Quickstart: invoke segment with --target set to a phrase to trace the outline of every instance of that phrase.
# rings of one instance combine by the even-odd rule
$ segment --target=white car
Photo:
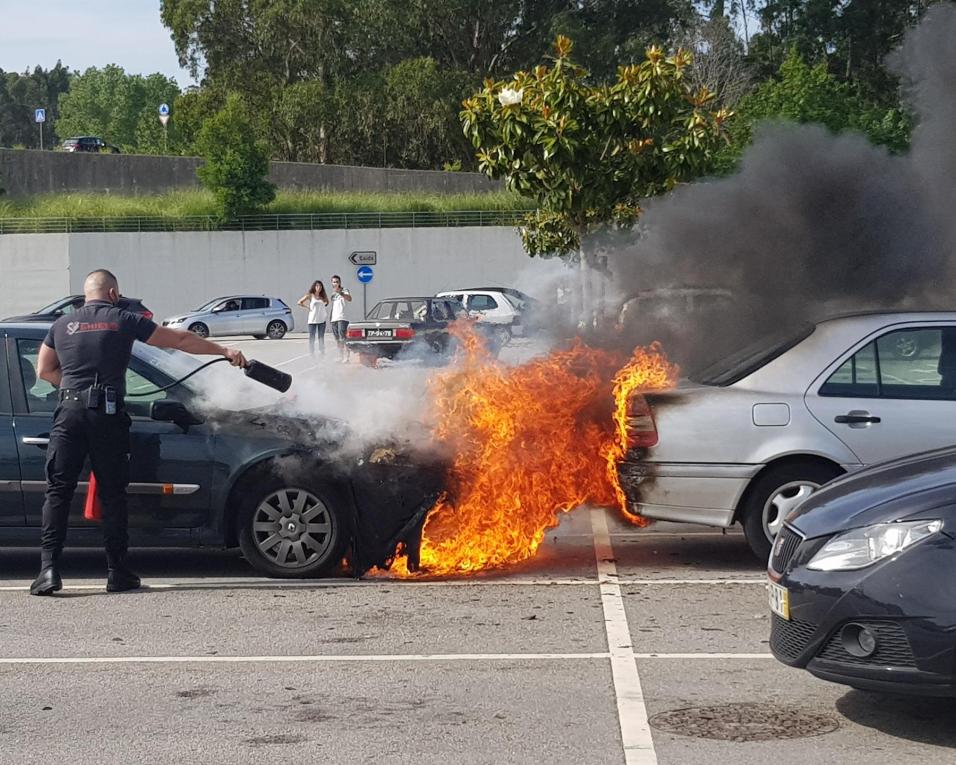
[[[496,338],[501,346],[507,343],[513,335],[524,335],[533,321],[537,300],[516,289],[503,287],[483,287],[443,291],[436,294],[437,297],[451,297],[459,300],[470,314],[478,317],[480,321],[496,325]]]
[[[630,451],[618,469],[632,510],[649,518],[728,527],[739,521],[753,552],[765,560],[786,515],[822,484],[847,471],[908,454],[956,444],[956,312],[862,313],[824,321],[793,334],[756,344],[679,383],[675,390],[634,396],[630,403]]]

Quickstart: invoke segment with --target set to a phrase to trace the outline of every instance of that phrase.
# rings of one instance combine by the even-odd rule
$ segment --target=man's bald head
[[[86,301],[95,300],[103,300],[115,303],[119,298],[119,290],[118,281],[115,275],[107,269],[97,269],[87,275],[84,284],[84,293]]]

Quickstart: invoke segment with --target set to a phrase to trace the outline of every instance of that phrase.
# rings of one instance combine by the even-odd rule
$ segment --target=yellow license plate
[[[771,611],[786,620],[790,620],[789,599],[789,594],[787,589],[770,581],[768,590],[769,594],[769,606]]]

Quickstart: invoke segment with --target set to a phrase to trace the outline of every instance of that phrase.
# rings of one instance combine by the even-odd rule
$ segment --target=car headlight
[[[824,571],[846,571],[864,568],[888,556],[895,554],[940,531],[943,526],[943,520],[921,520],[915,521],[878,524],[849,531],[836,536],[825,544],[814,556],[807,565],[809,569]]]

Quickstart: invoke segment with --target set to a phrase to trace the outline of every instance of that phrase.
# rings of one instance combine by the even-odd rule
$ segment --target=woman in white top
[[[325,333],[329,301],[322,281],[316,280],[306,294],[298,301],[298,305],[308,309],[309,345],[310,354],[314,356],[316,341],[318,341],[319,351],[324,357],[325,349]]]

